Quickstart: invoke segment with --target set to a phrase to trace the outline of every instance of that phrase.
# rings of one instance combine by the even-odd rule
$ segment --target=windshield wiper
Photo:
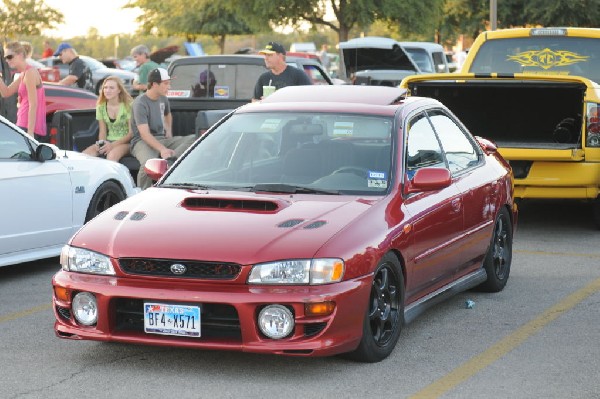
[[[214,187],[207,186],[205,185],[194,183],[172,183],[168,184],[162,184],[157,187],[166,188],[174,188],[195,189],[204,190],[213,189]]]
[[[338,195],[341,193],[336,190],[329,190],[319,189],[303,186],[298,186],[286,184],[278,183],[266,183],[262,184],[258,184],[253,187],[251,191],[256,192],[286,193],[294,194],[298,193],[303,194],[319,194],[334,195]]]

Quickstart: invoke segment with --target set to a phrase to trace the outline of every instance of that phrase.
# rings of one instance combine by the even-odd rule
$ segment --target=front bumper
[[[67,301],[59,300],[54,292],[55,333],[61,338],[78,339],[223,350],[305,356],[327,356],[354,350],[361,339],[363,322],[371,287],[372,276],[368,275],[354,280],[333,284],[317,286],[269,286],[231,285],[200,283],[176,280],[168,284],[162,279],[141,279],[128,277],[100,276],[60,271],[52,279],[53,288],[66,288],[70,295]],[[197,304],[201,306],[202,337],[194,338],[145,333],[143,325],[143,301],[166,303]],[[269,339],[260,332],[256,320],[260,309],[269,304],[280,304],[292,309],[296,324],[291,336],[280,340]],[[72,298],[79,291],[94,293],[98,303],[98,323],[94,326],[84,326],[77,323],[70,312]],[[304,310],[305,303],[331,301],[336,303],[335,311],[329,316],[306,316]]]

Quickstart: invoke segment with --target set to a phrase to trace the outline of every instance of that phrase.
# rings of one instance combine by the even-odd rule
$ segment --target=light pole
[[[497,26],[497,0],[490,0],[490,26],[492,31],[496,30]]]

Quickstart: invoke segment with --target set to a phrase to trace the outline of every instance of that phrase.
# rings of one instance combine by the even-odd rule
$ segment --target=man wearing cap
[[[287,65],[285,60],[286,52],[284,48],[281,44],[274,42],[269,42],[265,48],[258,53],[265,56],[265,65],[269,70],[260,76],[255,86],[253,101],[259,100],[263,98],[263,86],[273,86],[277,90],[287,86],[312,85],[312,82],[305,72],[297,68]]]
[[[150,71],[155,69],[159,67],[159,66],[156,62],[152,61],[149,57],[150,52],[147,46],[143,45],[138,45],[131,50],[131,55],[134,59],[138,68],[138,78],[134,83],[132,87],[136,90],[145,91],[148,86],[148,75]]]
[[[69,74],[58,83],[62,85],[82,88],[90,91],[94,91],[94,89],[91,72],[88,66],[81,60],[73,47],[68,42],[63,42],[58,47],[53,56],[59,56],[62,62],[69,65]]]
[[[156,68],[148,73],[148,88],[146,92],[135,99],[132,108],[131,124],[133,135],[130,145],[132,155],[136,157],[141,165],[137,177],[137,185],[144,190],[152,185],[152,181],[143,170],[144,165],[148,159],[157,158],[169,159],[179,157],[195,140],[195,135],[181,136],[173,136],[172,127],[172,117],[168,100],[166,96],[170,87],[170,77],[164,68]]]

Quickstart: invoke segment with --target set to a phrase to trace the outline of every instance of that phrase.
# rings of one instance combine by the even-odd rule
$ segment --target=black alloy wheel
[[[122,188],[116,183],[112,181],[105,181],[96,191],[90,202],[86,216],[85,222],[87,222],[99,214],[125,199],[126,196]]]
[[[393,254],[389,253],[384,256],[378,265],[374,273],[368,305],[363,324],[363,336],[356,350],[344,356],[353,360],[372,363],[381,361],[390,355],[398,341],[404,320],[404,280],[399,260]]]
[[[502,208],[497,217],[494,226],[490,246],[486,255],[483,266],[487,273],[487,280],[477,288],[483,291],[492,292],[497,292],[502,290],[505,286],[509,277],[512,260],[512,225],[507,208]]]

